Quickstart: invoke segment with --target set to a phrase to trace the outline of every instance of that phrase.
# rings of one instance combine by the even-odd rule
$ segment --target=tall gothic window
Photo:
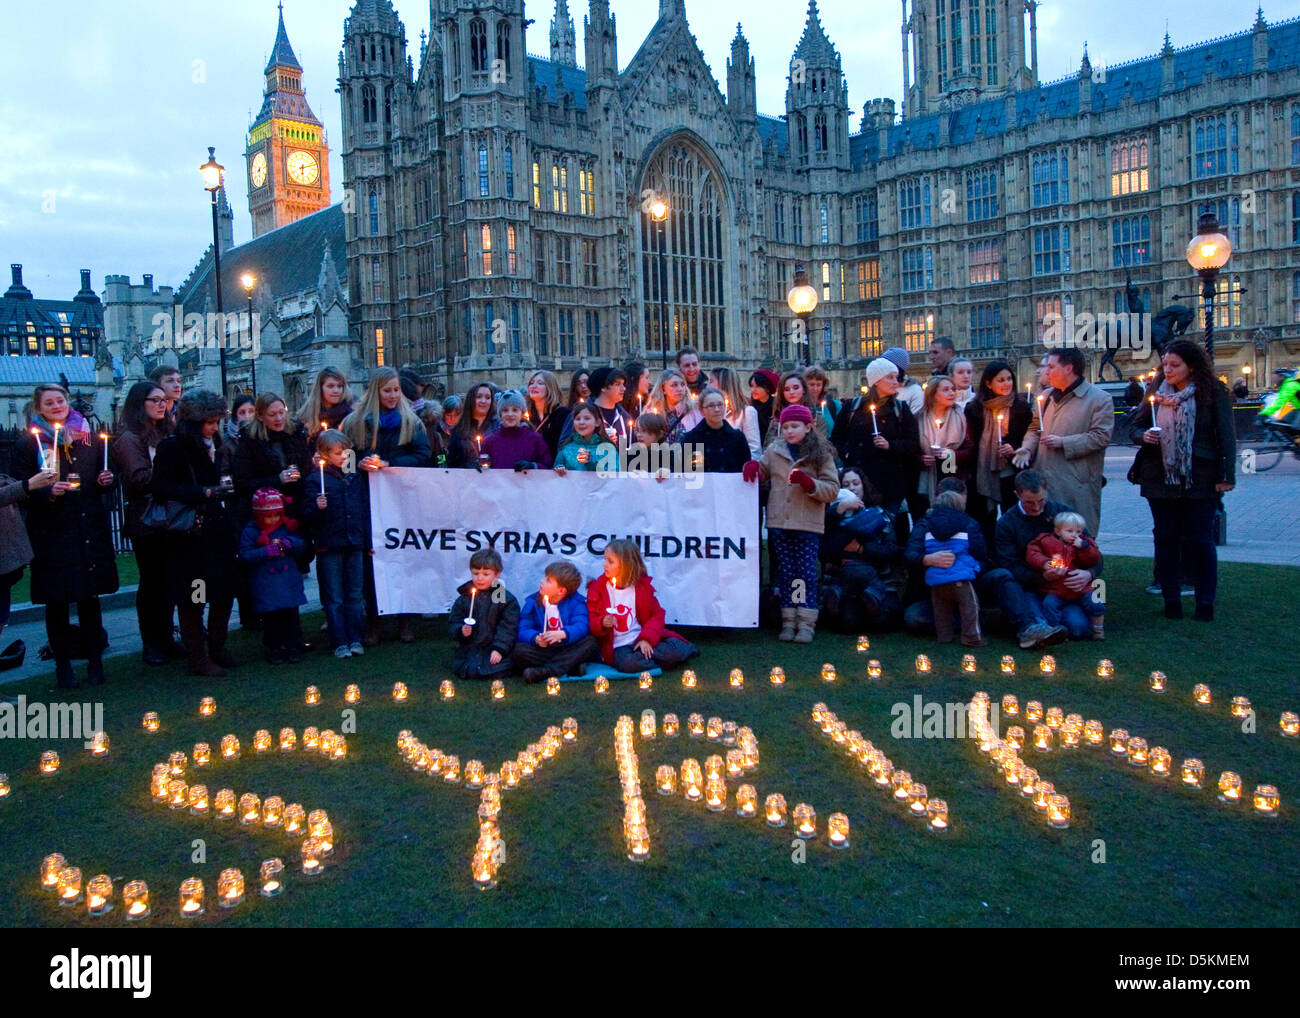
[[[502,20],[497,23],[496,30],[496,59],[502,62],[504,69],[508,72],[510,64],[510,27],[508,22]]]
[[[374,87],[370,85],[364,85],[361,93],[362,105],[362,114],[364,123],[372,123],[376,121],[376,113],[377,109],[376,94]]]
[[[488,56],[486,24],[482,18],[475,18],[470,21],[469,32],[471,70],[475,72],[485,72],[488,68]]]
[[[644,212],[642,219],[641,246],[644,328],[647,350],[677,349],[685,345],[695,345],[703,354],[727,351],[725,299],[726,197],[716,172],[698,149],[684,141],[677,141],[661,149],[649,165],[639,190],[649,189],[665,195],[669,205],[668,217],[661,227]],[[664,253],[662,271],[659,257],[661,235]]]

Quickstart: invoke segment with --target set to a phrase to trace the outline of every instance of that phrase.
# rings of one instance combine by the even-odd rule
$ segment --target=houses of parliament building
[[[1272,363],[1293,363],[1300,351],[1300,19],[1269,25],[1261,11],[1246,31],[1178,49],[1167,36],[1155,55],[1118,66],[1093,65],[1084,49],[1078,69],[1054,82],[1039,82],[1035,0],[901,0],[902,110],[883,98],[852,110],[840,55],[811,0],[788,67],[757,69],[740,25],[732,42],[723,93],[689,30],[684,0],[659,0],[658,21],[625,64],[609,0],[589,0],[579,33],[565,0],[549,25],[549,58],[528,55],[522,0],[430,0],[431,21],[415,48],[388,0],[357,0],[345,22],[337,75],[342,117],[343,202],[329,207],[323,133],[307,108],[297,61],[267,68],[268,121],[301,114],[279,146],[250,130],[246,160],[254,225],[289,251],[326,277],[359,367],[410,364],[457,390],[483,377],[518,385],[538,365],[559,370],[637,358],[657,366],[664,350],[693,344],[708,365],[822,362],[842,387],[855,387],[864,361],[891,344],[918,351],[945,334],[974,358],[1008,357],[1024,371],[1040,355],[1044,319],[1053,314],[1122,312],[1127,275],[1152,313],[1199,288],[1184,256],[1201,211],[1214,210],[1235,248],[1217,306],[1216,336],[1221,369],[1250,362],[1262,383]],[[803,349],[786,299],[798,266],[806,269],[819,297]],[[282,323],[286,375],[314,370],[311,334],[294,348],[294,327]],[[785,111],[757,109],[756,74],[786,77]],[[648,212],[655,195],[669,205],[662,223]],[[293,243],[294,231],[310,228],[313,248]]]

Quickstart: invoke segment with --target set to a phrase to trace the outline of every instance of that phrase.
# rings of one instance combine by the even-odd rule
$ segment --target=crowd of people
[[[368,478],[389,467],[615,472],[648,462],[663,476],[670,470],[737,473],[756,486],[769,559],[759,603],[783,641],[811,642],[819,624],[844,632],[901,629],[980,647],[993,608],[1023,649],[1104,636],[1105,605],[1097,593],[1104,456],[1116,421],[1111,397],[1086,380],[1087,364],[1078,348],[1052,349],[1023,387],[1010,362],[994,360],[979,373],[942,337],[930,346],[928,368],[914,376],[910,353],[893,347],[866,365],[861,392],[840,398],[819,366],[784,372],[704,369],[696,349],[679,350],[675,366],[656,373],[640,362],[576,372],[565,389],[552,371],[536,370],[518,391],[478,382],[462,395],[430,400],[416,372],[378,367],[358,397],[338,370],[321,370],[300,408],[269,391],[227,402],[208,390],[183,393],[177,369],[164,366],[129,389],[115,435],[94,435],[59,384],[37,386],[9,476],[0,476],[0,627],[8,615],[10,589],[30,563],[32,600],[46,606],[47,635],[60,687],[79,684],[71,662],[85,658],[87,682],[104,682],[100,596],[118,589],[109,510],[118,489],[139,577],[135,603],[146,664],[185,660],[191,675],[218,676],[235,665],[226,638],[236,600],[241,627],[260,630],[269,663],[298,662],[307,646],[299,620],[305,577],[314,563],[330,650],[340,659],[363,654],[381,640],[370,539]],[[585,583],[572,562],[552,561],[537,592],[518,602],[495,551],[476,552],[449,616],[456,675],[482,677],[521,673],[528,682],[579,670],[595,659],[623,671],[679,665],[699,649],[671,630],[635,543],[615,539],[606,550],[604,572]],[[1235,456],[1230,397],[1198,345],[1170,342],[1133,423],[1139,450],[1129,477],[1152,506],[1156,579],[1169,617],[1181,617],[1183,582],[1195,584],[1195,618],[1212,621],[1217,576],[1212,516],[1222,493],[1233,486]],[[414,641],[414,615],[396,617],[397,639]]]

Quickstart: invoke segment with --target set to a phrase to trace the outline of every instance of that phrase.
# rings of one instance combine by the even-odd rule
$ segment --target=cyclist
[[[1300,427],[1300,381],[1294,368],[1277,368],[1274,373],[1281,378],[1278,390],[1272,399],[1260,412],[1260,417],[1270,417],[1275,421],[1291,427]]]

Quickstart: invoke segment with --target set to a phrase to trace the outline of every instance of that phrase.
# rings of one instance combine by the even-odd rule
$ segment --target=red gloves
[[[755,460],[750,460],[743,465],[742,472],[742,476],[745,482],[754,482],[760,479],[761,467],[759,462]]]
[[[790,483],[799,485],[805,493],[811,495],[815,489],[815,483],[813,478],[802,470],[796,469],[792,469],[789,474],[788,478]]]

